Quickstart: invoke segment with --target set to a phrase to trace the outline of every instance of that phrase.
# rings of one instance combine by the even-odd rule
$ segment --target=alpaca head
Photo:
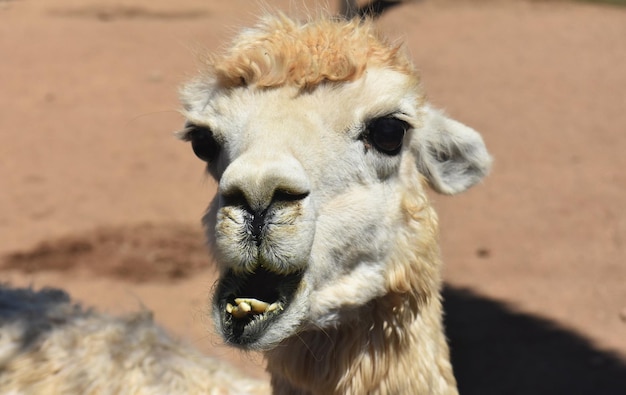
[[[219,190],[204,219],[220,273],[213,300],[214,317],[219,331],[229,343],[248,349],[269,349],[302,330],[337,325],[373,300],[389,294],[413,294],[426,297],[437,292],[439,284],[435,218],[423,191],[427,184],[442,193],[452,194],[463,191],[480,180],[487,173],[491,160],[477,132],[440,114],[426,104],[416,71],[397,46],[389,45],[375,33],[370,22],[324,20],[300,24],[281,16],[265,19],[260,25],[241,34],[227,53],[210,59],[207,72],[183,88],[182,97],[187,122],[180,136],[191,143],[196,156],[207,162],[208,172],[219,182]]]

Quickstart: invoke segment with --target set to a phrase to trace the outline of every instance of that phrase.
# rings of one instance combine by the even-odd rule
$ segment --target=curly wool
[[[371,20],[353,20],[349,22],[334,20],[327,18],[311,23],[296,22],[282,15],[264,18],[256,27],[246,30],[235,39],[235,43],[224,55],[212,57],[208,60],[210,73],[214,75],[223,87],[254,86],[264,88],[292,85],[302,88],[312,88],[324,82],[334,82],[353,81],[362,76],[368,66],[387,68],[409,74],[414,72],[413,66],[401,49],[401,45],[391,45],[382,38],[375,29]]]

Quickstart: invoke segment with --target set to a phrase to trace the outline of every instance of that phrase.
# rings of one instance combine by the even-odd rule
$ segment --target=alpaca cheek
[[[259,251],[259,255],[262,265],[272,269],[280,273],[289,273],[300,270],[305,269],[308,263],[315,233],[313,222],[299,222],[292,225],[275,225],[269,226],[266,233],[267,237],[263,241]]]

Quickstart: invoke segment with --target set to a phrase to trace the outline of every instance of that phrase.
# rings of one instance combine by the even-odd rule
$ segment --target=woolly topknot
[[[221,85],[226,88],[241,86],[253,86],[264,88],[292,85],[302,88],[312,88],[323,82],[336,82],[357,80],[369,65],[392,69],[408,74],[415,74],[412,64],[400,50],[400,45],[389,44],[378,34],[370,20],[361,21],[356,19],[348,23],[328,18],[305,23],[296,22],[282,14],[263,18],[258,25],[240,34],[224,55],[212,57],[209,61],[210,71]]]

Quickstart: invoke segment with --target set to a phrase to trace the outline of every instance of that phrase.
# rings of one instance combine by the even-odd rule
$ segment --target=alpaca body
[[[64,291],[56,289],[44,289],[37,291],[0,285],[0,390],[1,394],[62,395],[89,394],[143,395],[162,394],[218,395],[267,394],[270,390],[266,383],[245,377],[223,362],[206,356],[183,342],[173,338],[154,322],[150,312],[144,311],[122,317],[114,317],[83,308],[72,302]]]

